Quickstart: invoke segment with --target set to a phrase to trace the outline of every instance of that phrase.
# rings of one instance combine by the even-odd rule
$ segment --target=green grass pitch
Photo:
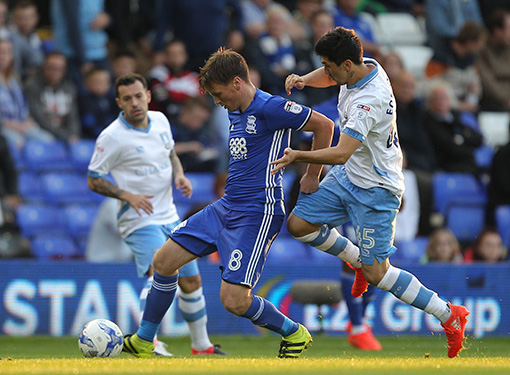
[[[76,337],[56,338],[41,336],[25,338],[0,337],[0,374],[124,374],[294,374],[319,374],[380,375],[449,374],[475,375],[510,374],[510,338],[495,338],[469,339],[459,357],[449,360],[446,355],[446,339],[443,335],[427,337],[392,336],[379,338],[384,348],[381,352],[364,352],[349,347],[345,336],[315,335],[313,344],[300,359],[276,359],[280,339],[274,335],[260,336],[212,336],[213,342],[221,344],[223,349],[229,353],[229,357],[190,357],[190,338],[162,339],[169,344],[175,357],[170,358],[138,359],[123,353],[118,358],[83,358],[79,351]]]

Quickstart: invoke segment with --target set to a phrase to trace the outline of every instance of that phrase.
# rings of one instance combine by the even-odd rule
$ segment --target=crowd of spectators
[[[69,145],[84,139],[94,139],[120,113],[115,101],[114,84],[116,77],[135,71],[147,77],[152,95],[151,109],[161,111],[169,118],[176,141],[176,149],[187,172],[206,171],[221,174],[226,172],[228,125],[225,109],[214,106],[210,98],[201,92],[198,82],[199,68],[211,53],[221,46],[232,48],[245,56],[257,87],[313,107],[335,117],[337,88],[294,90],[289,97],[283,88],[287,74],[307,72],[323,64],[313,52],[314,42],[334,26],[353,28],[361,38],[366,56],[376,58],[386,70],[394,88],[400,143],[406,157],[406,177],[410,191],[403,197],[408,216],[417,218],[397,228],[397,239],[432,236],[426,256],[431,262],[437,255],[431,244],[442,241],[434,230],[443,230],[433,214],[433,180],[436,173],[441,171],[473,174],[488,193],[486,225],[495,226],[494,211],[498,205],[510,204],[508,145],[495,150],[494,164],[481,166],[476,161],[475,152],[485,142],[476,122],[479,111],[510,111],[510,8],[505,2],[477,0],[299,0],[295,1],[273,0],[141,0],[137,1],[105,0],[0,0],[0,134],[14,154],[21,151],[28,140],[58,141]],[[433,54],[420,77],[407,70],[405,60],[388,45],[381,43],[374,22],[384,12],[404,12],[412,15],[426,34],[426,45],[432,48]],[[20,200],[16,185],[16,170],[4,166],[0,174],[0,190],[4,211],[15,212]],[[293,134],[293,147],[302,145],[300,134]],[[447,259],[457,259],[461,254],[456,250]],[[474,250],[471,259],[480,259]],[[2,158],[2,165],[11,160]]]

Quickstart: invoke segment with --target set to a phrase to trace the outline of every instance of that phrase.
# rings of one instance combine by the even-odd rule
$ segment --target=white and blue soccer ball
[[[119,327],[112,321],[105,319],[96,319],[87,323],[81,331],[78,342],[79,348],[85,357],[116,357],[121,353],[123,346],[123,335]]]

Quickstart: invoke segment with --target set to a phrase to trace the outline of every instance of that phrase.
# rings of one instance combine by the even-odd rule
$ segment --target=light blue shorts
[[[144,277],[152,264],[152,259],[155,252],[168,240],[171,230],[181,222],[177,221],[167,225],[151,225],[137,229],[128,236],[124,240],[133,252],[134,253],[138,277]],[[188,277],[198,275],[199,271],[196,259],[181,268],[179,271],[179,277]]]
[[[336,227],[350,221],[355,229],[361,254],[361,259],[364,264],[373,265],[375,257],[380,263],[393,254],[397,250],[393,245],[396,218],[401,202],[401,197],[395,195],[387,189],[377,187],[368,189],[363,189],[351,183],[347,177],[344,166],[335,166],[322,181],[318,190],[312,194],[301,194],[293,211],[294,215],[313,224],[320,225],[326,224],[331,228]]]
[[[193,254],[202,257],[212,253],[218,250],[221,262],[222,279],[233,284],[239,284],[254,287],[259,279],[271,245],[274,239],[279,232],[284,220],[284,215],[273,215],[256,212],[231,210],[225,207],[219,200],[206,207],[179,225],[171,234],[171,238]]]

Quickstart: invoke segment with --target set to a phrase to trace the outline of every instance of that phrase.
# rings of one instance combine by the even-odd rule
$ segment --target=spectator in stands
[[[113,76],[112,79],[113,82],[118,78],[124,75],[137,72],[138,67],[136,58],[135,54],[129,51],[121,51],[116,54],[113,58],[111,63]]]
[[[399,55],[394,52],[382,55],[379,60],[380,63],[383,67],[391,81],[393,84],[393,81],[404,69],[403,61]]]
[[[285,79],[289,74],[297,69],[296,46],[291,37],[289,29],[292,22],[292,17],[288,9],[279,3],[274,3],[266,8],[266,24],[267,32],[262,34],[256,41],[252,41],[247,47],[248,59],[249,63],[255,65],[261,74],[262,82],[262,90],[270,92],[277,95],[286,96],[284,85]],[[296,101],[304,102],[300,96]]]
[[[42,69],[31,78],[27,82],[25,90],[29,107],[30,113],[34,119],[41,127],[49,132],[56,138],[66,142],[73,142],[78,140],[81,134],[81,127],[78,108],[77,91],[75,85],[70,80],[66,79],[66,70],[67,62],[65,56],[57,52],[51,52],[46,57]]]
[[[53,139],[52,135],[39,127],[39,125],[30,117],[26,99],[20,84],[14,73],[13,49],[11,41],[7,39],[0,39],[0,122],[2,125],[1,132],[9,141],[21,147],[27,138],[49,141]]]
[[[424,104],[416,95],[416,80],[414,76],[407,71],[403,71],[392,79],[393,90],[396,101],[396,105],[399,134],[399,142],[406,156],[407,165],[407,169],[414,172],[418,186],[420,203],[420,215],[419,234],[423,236],[429,235],[431,230],[430,219],[432,211],[433,199],[433,174],[436,169],[436,158],[434,145],[425,126],[425,120],[426,110]]]
[[[496,208],[500,205],[510,205],[510,142],[499,148],[494,155],[490,169],[490,181],[488,189],[488,196],[486,216],[485,224],[492,226],[496,225],[494,214]]]
[[[292,13],[293,17],[297,22],[303,29],[304,34],[303,39],[312,39],[314,34],[312,24],[315,13],[321,10],[324,10],[323,5],[324,0],[296,0],[296,9]]]
[[[451,40],[455,38],[464,24],[468,21],[474,21],[481,25],[483,24],[482,18],[478,3],[478,0],[455,0],[451,1],[437,0],[427,0],[425,4],[426,6],[426,24],[427,40],[429,45],[440,62],[450,54],[450,46]]]
[[[315,44],[320,38],[323,35],[334,28],[334,20],[332,15],[328,10],[321,9],[311,15],[311,24],[312,36],[306,40],[304,40],[298,45],[298,49],[296,53],[298,66],[297,71],[310,71],[323,66],[321,59],[315,52],[314,49]],[[323,88],[305,87],[301,92],[304,94],[305,98],[304,104],[313,106],[323,102],[338,94],[338,86],[332,86],[327,88]]]
[[[200,96],[201,94],[197,73],[188,69],[187,65],[189,58],[186,47],[183,41],[175,39],[166,44],[164,52],[163,63],[152,68],[149,73],[149,85],[152,95],[152,101],[150,104],[150,110],[157,110],[162,112],[168,117],[171,122],[177,118],[183,104],[188,98],[193,97]]]
[[[481,233],[470,248],[466,249],[464,253],[464,261],[470,263],[474,261],[479,262],[495,263],[505,261],[507,254],[507,249],[504,247],[502,239],[499,233],[495,228],[487,227]]]
[[[426,253],[421,261],[422,263],[435,262],[447,262],[458,263],[462,262],[462,257],[459,242],[449,228],[440,228],[435,230],[429,237],[429,241],[426,249]]]
[[[456,99],[455,108],[461,111],[466,111],[474,113],[478,111],[478,106],[481,93],[481,87],[480,76],[476,68],[475,64],[481,51],[485,48],[486,35],[484,26],[473,21],[468,21],[461,29],[458,34],[450,43],[450,49],[449,53],[442,56],[435,53],[429,62],[426,68],[426,77],[430,80],[439,80],[447,82],[451,85]]]
[[[341,26],[349,29],[353,29],[362,41],[363,49],[365,55],[377,58],[382,54],[375,38],[374,31],[371,25],[360,13],[357,9],[360,3],[360,0],[336,0],[336,5],[333,10],[333,13],[335,21],[335,26]]]
[[[7,0],[0,0],[0,39],[4,39],[9,38],[10,34],[10,33],[7,27],[8,4]]]
[[[51,5],[51,10],[55,49],[63,53],[68,58],[68,67],[69,75],[78,87],[80,94],[84,87],[84,83],[82,77],[95,66],[99,66],[105,68],[109,66],[107,58],[107,35],[104,29],[110,25],[110,17],[104,10],[104,0],[52,0]]]
[[[112,92],[111,87],[111,77],[110,73],[107,69],[100,67],[96,67],[89,71],[85,77],[85,92],[80,97],[80,102],[79,106],[82,125],[82,134],[84,138],[96,138],[103,129],[118,116],[118,108],[115,100],[115,96]]]
[[[425,4],[427,0],[377,0],[375,1],[385,7],[385,11],[390,12],[402,12],[409,13],[415,16],[423,16],[425,13]]]
[[[39,21],[39,17],[36,5],[32,0],[23,0],[15,3],[13,10],[13,17],[14,23],[10,29],[15,55],[15,67],[16,71],[21,77],[23,81],[34,73],[37,67],[42,66],[44,59],[44,55],[42,42],[36,31],[36,27]]]
[[[172,124],[172,131],[175,142],[175,151],[181,161],[183,168],[186,172],[217,172],[219,153],[216,147],[217,143],[215,135],[210,131],[212,130],[208,123],[211,118],[211,107],[207,97],[191,97],[186,100],[178,117]]]
[[[482,52],[479,61],[479,69],[483,92],[481,103],[481,109],[488,111],[510,111],[510,12],[505,10],[499,10],[493,13],[488,24],[489,32],[489,39],[486,48]]]
[[[183,41],[189,54],[189,69],[197,72],[207,59],[218,47],[226,44],[226,36],[232,29],[241,35],[241,12],[238,0],[196,0],[192,1],[172,0],[161,1],[162,6],[159,12],[156,27],[156,34],[154,44],[154,50],[158,52],[162,50],[165,44],[165,33],[170,30],[174,37]]]
[[[451,88],[447,83],[441,82],[437,82],[432,87],[428,98],[427,113],[425,117],[425,126],[436,151],[437,161],[437,165],[440,170],[451,172],[458,172],[471,173],[477,175],[479,171],[474,158],[474,150],[482,144],[482,135],[463,123],[459,112],[452,107],[452,102],[453,94]]]

